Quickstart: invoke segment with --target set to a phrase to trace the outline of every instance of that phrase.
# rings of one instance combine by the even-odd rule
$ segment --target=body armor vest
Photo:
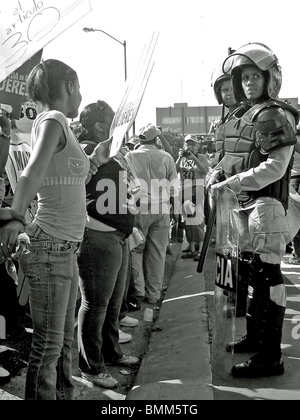
[[[245,124],[241,118],[234,115],[226,122],[215,130],[215,137],[216,149],[224,163],[222,166],[226,176],[232,176],[239,173],[258,166],[263,162],[267,160],[268,156],[261,153],[256,144],[256,133],[253,126]],[[247,203],[260,197],[271,197],[280,200],[286,209],[288,208],[289,190],[289,185],[293,163],[292,157],[285,174],[281,179],[273,183],[258,191],[248,191],[242,194],[248,196]]]

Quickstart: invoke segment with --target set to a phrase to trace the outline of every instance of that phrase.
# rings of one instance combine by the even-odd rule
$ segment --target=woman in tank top
[[[32,129],[32,156],[18,183],[10,212],[0,213],[0,219],[14,219],[0,230],[1,254],[6,257],[10,256],[15,247],[17,235],[25,229],[22,220],[31,201],[38,196],[38,209],[35,220],[25,230],[30,238],[30,254],[22,256],[20,262],[22,270],[29,280],[30,294],[30,307],[33,326],[32,348],[27,372],[25,400],[73,400],[72,365],[72,345],[74,337],[74,319],[78,288],[78,280],[77,251],[83,238],[86,219],[85,185],[90,171],[90,160],[82,150],[69,126],[67,118],[76,118],[82,98],[77,73],[64,63],[57,60],[48,60],[36,66],[29,76],[27,85],[29,98],[39,105],[39,114]],[[103,144],[96,161],[101,162],[102,153],[108,152]]]

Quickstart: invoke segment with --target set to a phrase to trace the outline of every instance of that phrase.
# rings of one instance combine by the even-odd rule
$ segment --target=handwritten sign
[[[92,10],[89,0],[11,0],[1,4],[0,19],[0,83],[46,45]]]
[[[25,99],[26,93],[26,84],[28,76],[31,71],[41,60],[42,54],[42,50],[41,50],[19,68],[8,76],[7,78],[0,83],[0,93],[1,101],[8,104],[12,107],[11,117],[17,120],[20,120],[22,105]]]
[[[110,132],[110,136],[113,136],[113,140],[110,152],[110,157],[113,157],[117,155],[122,145],[124,137],[133,125],[139,110],[148,82],[154,66],[153,57],[158,38],[158,34],[153,34],[152,38],[147,48],[144,49],[135,77],[125,85],[125,92],[122,99],[111,126]]]
[[[21,135],[17,133],[13,133],[10,147],[9,151],[9,155],[6,167],[6,171],[11,187],[14,193],[18,181],[30,158],[31,154],[31,146],[26,139],[22,139]]]

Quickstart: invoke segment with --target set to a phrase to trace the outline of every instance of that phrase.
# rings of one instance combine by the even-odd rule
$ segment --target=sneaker
[[[260,355],[257,354],[244,363],[236,365],[232,368],[232,376],[239,378],[253,378],[273,376],[282,375],[284,374],[284,364],[282,359],[272,362],[264,360]]]
[[[180,258],[184,259],[193,259],[196,255],[196,253],[194,252],[188,251],[190,252],[188,252]]]
[[[127,327],[136,327],[139,323],[139,321],[137,319],[127,316],[125,318],[121,319],[120,324],[120,326]]]
[[[125,333],[119,329],[119,344],[124,344],[130,342],[132,339],[132,335],[130,334]]]
[[[136,357],[123,354],[123,355],[121,358],[114,361],[106,362],[107,365],[114,365],[127,366],[131,366],[135,365],[139,363],[139,359]]]
[[[138,311],[141,310],[141,306],[138,302],[136,298],[135,300],[129,300],[127,303],[129,313],[130,312]]]
[[[2,384],[9,380],[10,378],[10,373],[6,370],[0,366],[0,384]]]
[[[196,262],[199,262],[200,260],[201,254],[199,251],[194,258],[195,263]]]
[[[227,344],[226,349],[227,352],[242,353],[252,353],[256,351],[257,351],[257,346],[252,341],[248,339],[247,335],[234,342],[231,342]]]
[[[94,375],[83,372],[81,372],[81,377],[99,387],[110,389],[114,389],[115,388],[119,385],[118,381],[114,378],[106,371],[102,372],[97,375]]]

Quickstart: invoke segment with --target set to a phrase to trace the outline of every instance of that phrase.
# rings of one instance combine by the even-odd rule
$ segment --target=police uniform
[[[242,255],[246,256],[244,263],[247,265],[249,288],[247,314],[247,335],[237,342],[228,344],[228,349],[243,352],[257,352],[249,361],[233,367],[232,374],[237,377],[256,377],[282,374],[284,370],[281,351],[282,330],[286,304],[286,292],[280,266],[285,251],[286,221],[286,214],[288,206],[289,188],[294,149],[296,143],[295,128],[298,121],[298,114],[295,109],[276,99],[281,86],[281,72],[276,55],[267,47],[258,43],[251,43],[242,47],[224,61],[223,71],[230,71],[235,97],[246,105],[243,115],[231,120],[219,135],[223,138],[224,155],[223,164],[224,170],[231,176],[223,183],[219,184],[219,188],[226,184],[238,195],[240,202],[239,224],[240,228],[240,246]],[[265,100],[247,110],[247,99],[242,87],[241,68],[249,65],[257,67],[268,75]]]

